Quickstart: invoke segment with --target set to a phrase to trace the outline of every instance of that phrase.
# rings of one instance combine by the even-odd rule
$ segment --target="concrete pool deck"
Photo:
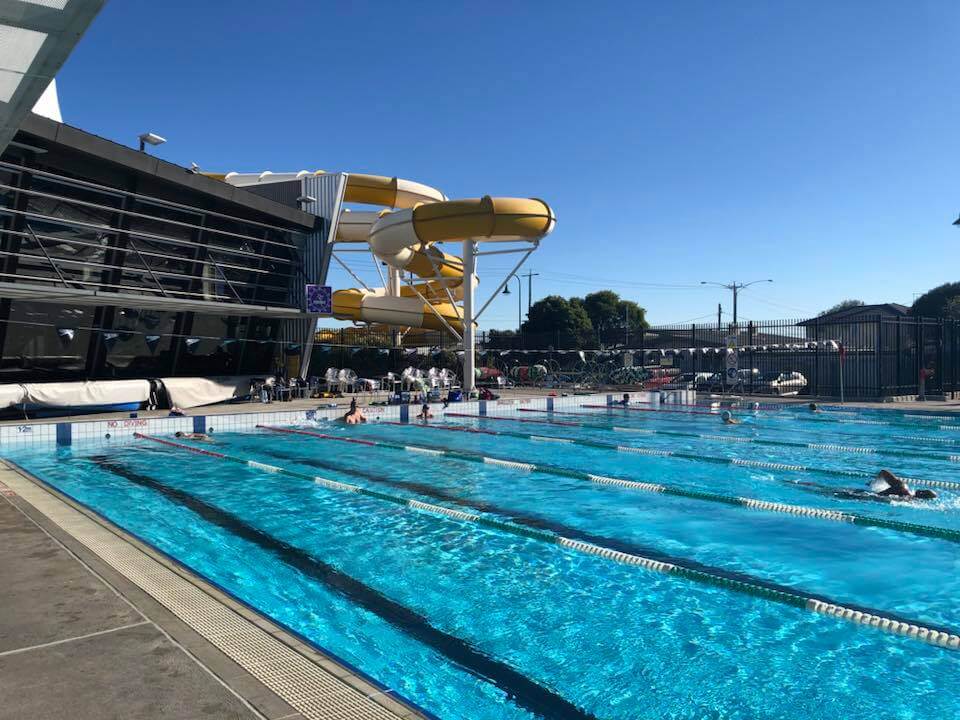
[[[426,717],[386,689],[373,685],[350,668],[300,642],[297,638],[156,553],[116,527],[4,463],[0,467],[0,649],[0,720],[44,719],[99,720],[134,718],[152,720],[224,719],[315,720],[362,718],[374,720],[409,720]]]

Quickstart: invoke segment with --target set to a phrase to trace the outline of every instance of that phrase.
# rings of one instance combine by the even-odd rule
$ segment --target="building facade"
[[[282,364],[292,376],[309,354],[315,321],[304,313],[304,285],[321,281],[326,268],[303,259],[316,256],[322,219],[52,120],[30,114],[0,158],[0,383],[178,376],[267,375]]]

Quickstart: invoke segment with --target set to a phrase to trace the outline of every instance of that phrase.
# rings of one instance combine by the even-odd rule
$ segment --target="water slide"
[[[541,239],[553,230],[556,218],[547,203],[538,199],[485,197],[452,201],[437,189],[404,179],[362,174],[347,174],[344,202],[380,206],[380,211],[342,211],[337,228],[337,242],[367,244],[375,256],[396,270],[413,273],[425,282],[399,287],[399,293],[391,295],[387,288],[339,290],[333,293],[333,316],[339,319],[406,327],[443,329],[444,321],[460,333],[463,328],[462,313],[457,303],[463,298],[463,263],[459,257],[441,251],[435,244],[447,241],[505,242]],[[297,173],[230,173],[222,177],[224,181],[240,187],[302,178],[308,171]]]

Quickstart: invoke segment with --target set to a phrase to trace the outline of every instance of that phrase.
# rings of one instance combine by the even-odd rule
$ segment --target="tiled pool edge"
[[[119,443],[135,441],[134,433],[172,434],[178,432],[237,432],[254,430],[259,424],[272,425],[298,424],[313,419],[333,419],[341,416],[345,409],[338,407],[289,411],[279,410],[206,415],[201,412],[183,417],[139,418],[88,421],[78,420],[58,422],[0,426],[0,456],[4,450],[37,445],[69,445],[85,443]],[[619,396],[609,393],[597,393],[586,395],[552,396],[467,402],[451,404],[450,408],[460,412],[502,416],[516,414],[519,408],[547,410],[573,408],[585,403],[605,405]],[[632,392],[631,399],[657,403],[674,404],[692,403],[696,395],[691,391],[670,391],[666,392]],[[409,421],[410,405],[392,405],[388,406],[370,406],[364,409],[371,420]],[[444,413],[433,404],[434,414],[439,417]]]
[[[0,488],[27,504],[46,521],[156,603],[299,713],[292,717],[310,720],[345,720],[354,718],[376,720],[422,720],[436,718],[332,655],[326,653],[264,617],[216,585],[191,572],[143,540],[110,522],[82,503],[58,491],[12,463],[0,462]],[[230,685],[229,676],[220,679]]]

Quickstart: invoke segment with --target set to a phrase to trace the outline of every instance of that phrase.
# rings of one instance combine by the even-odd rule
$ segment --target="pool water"
[[[960,422],[885,411],[811,414],[794,408],[741,415],[742,425],[725,426],[716,415],[580,408],[568,414],[520,413],[503,418],[439,417],[428,426],[375,423],[353,428],[323,421],[302,429],[339,438],[393,443],[388,447],[265,431],[217,435],[215,444],[193,444],[235,458],[278,466],[294,474],[276,473],[150,441],[9,452],[14,462],[438,717],[501,720],[509,718],[947,718],[960,716],[960,653],[714,585],[705,585],[464,520],[406,508],[376,497],[330,489],[307,478],[316,476],[738,579],[885,613],[954,632],[960,627],[960,534],[940,537],[602,485],[577,477],[405,450],[401,447],[450,450],[710,493],[839,511],[960,532],[960,488],[938,488],[938,499],[924,503],[880,503],[835,496],[833,491],[863,487],[866,480],[836,472],[887,469],[918,480],[960,482],[951,453],[959,454]],[[726,464],[732,459],[804,466],[802,471]],[[680,457],[617,452],[616,446],[677,453]],[[835,446],[852,450],[774,445],[770,441]],[[436,425],[486,433],[440,430]]]

